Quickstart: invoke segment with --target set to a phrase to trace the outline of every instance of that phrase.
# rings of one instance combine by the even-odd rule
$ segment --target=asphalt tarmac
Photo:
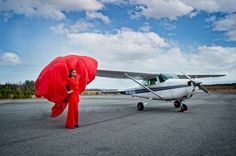
[[[180,112],[169,103],[161,101],[153,101],[148,104],[142,112],[136,111],[136,103],[144,100],[125,96],[82,96],[79,106],[80,112],[80,128],[70,129],[66,129],[64,125],[67,113],[67,108],[62,115],[55,119],[50,118],[50,110],[53,104],[43,99],[35,100],[15,100],[0,101],[0,155],[61,155],[93,155],[125,156],[140,155],[145,156],[158,155],[163,156],[180,155],[193,156],[202,155],[236,155],[236,94],[218,94],[206,95],[202,93],[198,93],[192,99],[185,101],[189,108],[188,112]]]

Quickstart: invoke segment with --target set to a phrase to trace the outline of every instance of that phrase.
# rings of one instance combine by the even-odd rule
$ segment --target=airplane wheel
[[[137,108],[139,111],[143,111],[144,107],[143,103],[141,102],[140,101],[137,105]]]
[[[181,106],[181,111],[187,111],[188,110],[187,105],[183,104]]]
[[[180,101],[176,100],[174,103],[175,108],[179,108],[181,104]]]

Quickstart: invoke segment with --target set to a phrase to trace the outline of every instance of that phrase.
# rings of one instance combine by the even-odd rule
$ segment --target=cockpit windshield
[[[162,76],[165,80],[170,79],[179,79],[177,75],[175,74],[160,74],[160,76]]]
[[[179,79],[177,75],[175,74],[161,74],[160,73],[159,78],[160,83],[161,83],[167,80],[168,79]]]
[[[168,79],[179,79],[177,75],[175,74],[160,74],[160,75],[154,78],[146,80],[144,80],[143,84],[146,86],[154,85],[160,83],[164,82]]]

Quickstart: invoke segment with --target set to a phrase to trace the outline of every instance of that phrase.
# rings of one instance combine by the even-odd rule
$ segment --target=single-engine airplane
[[[133,81],[139,85],[139,87],[130,88],[126,90],[118,91],[119,93],[132,96],[147,99],[149,100],[144,103],[140,102],[137,105],[137,109],[141,112],[146,104],[152,100],[161,100],[168,101],[174,104],[175,108],[180,108],[181,111],[187,111],[188,108],[187,105],[182,103],[185,100],[191,98],[196,91],[196,87],[197,87],[209,95],[209,91],[205,87],[201,85],[201,83],[194,80],[196,78],[219,77],[226,75],[187,75],[183,73],[182,75],[172,74],[165,74],[145,73],[121,71],[102,70],[98,70],[96,76],[103,77],[112,78],[125,79],[129,79]],[[143,80],[143,83],[141,83],[137,80]]]

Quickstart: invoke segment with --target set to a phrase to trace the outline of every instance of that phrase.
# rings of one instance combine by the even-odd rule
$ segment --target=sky
[[[59,56],[64,56],[70,54],[85,55],[95,58],[99,64],[99,69],[115,70],[151,73],[179,73],[183,72],[187,74],[225,74],[228,76],[215,79],[203,79],[203,83],[236,83],[236,9],[235,0],[229,0],[225,1],[219,0],[85,0],[14,0],[0,0],[0,83],[14,83],[23,82],[26,80],[36,80],[41,71],[50,61]],[[133,83],[129,81],[101,78],[96,78],[87,88],[122,88]]]

